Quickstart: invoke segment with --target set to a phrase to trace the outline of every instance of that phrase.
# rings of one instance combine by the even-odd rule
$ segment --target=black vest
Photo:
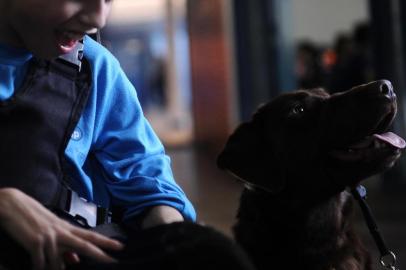
[[[83,58],[80,72],[77,66],[60,59],[49,61],[43,61],[36,59],[31,59],[26,77],[21,87],[17,89],[12,97],[4,101],[0,101],[0,187],[13,187],[21,190],[45,205],[51,207],[59,206],[65,183],[66,171],[65,149],[86,103],[90,91],[91,75],[89,64]]]

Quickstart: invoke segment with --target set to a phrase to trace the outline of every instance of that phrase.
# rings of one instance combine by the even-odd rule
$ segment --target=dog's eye
[[[300,114],[304,112],[304,107],[301,105],[297,105],[292,108],[292,113],[295,114]]]

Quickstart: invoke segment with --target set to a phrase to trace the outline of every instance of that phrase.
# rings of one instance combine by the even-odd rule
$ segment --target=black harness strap
[[[99,209],[96,205],[81,198],[75,192],[69,188],[72,182],[69,175],[69,165],[65,155],[65,150],[87,102],[91,87],[91,70],[88,61],[82,58],[83,54],[83,44],[79,41],[76,48],[70,53],[53,60],[47,61],[35,58],[31,59],[26,77],[20,88],[16,89],[12,97],[0,102],[0,154],[3,158],[0,164],[0,187],[13,187],[21,190],[52,210],[61,210],[85,220],[86,225],[94,227],[98,224],[105,223],[108,218],[108,211],[104,209]]]

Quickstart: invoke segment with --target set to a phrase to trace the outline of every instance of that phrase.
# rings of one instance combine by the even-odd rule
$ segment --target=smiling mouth
[[[376,128],[361,140],[352,143],[347,146],[340,149],[336,149],[330,152],[330,156],[341,160],[348,161],[358,161],[376,153],[384,153],[382,152],[392,153],[396,156],[400,155],[400,151],[406,147],[406,143],[404,139],[392,132],[386,132],[393,120],[396,112],[390,112],[377,124]]]
[[[56,31],[56,42],[59,49],[61,53],[66,54],[64,53],[68,53],[73,50],[79,40],[83,39],[85,34],[83,33],[72,31]]]

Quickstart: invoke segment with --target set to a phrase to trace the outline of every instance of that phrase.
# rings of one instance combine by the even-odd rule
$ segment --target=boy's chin
[[[42,43],[38,44],[32,43],[34,44],[27,44],[28,50],[36,57],[40,59],[47,60],[52,60],[58,57],[64,53],[60,51],[59,51],[57,46],[53,43],[49,42],[44,42]]]

